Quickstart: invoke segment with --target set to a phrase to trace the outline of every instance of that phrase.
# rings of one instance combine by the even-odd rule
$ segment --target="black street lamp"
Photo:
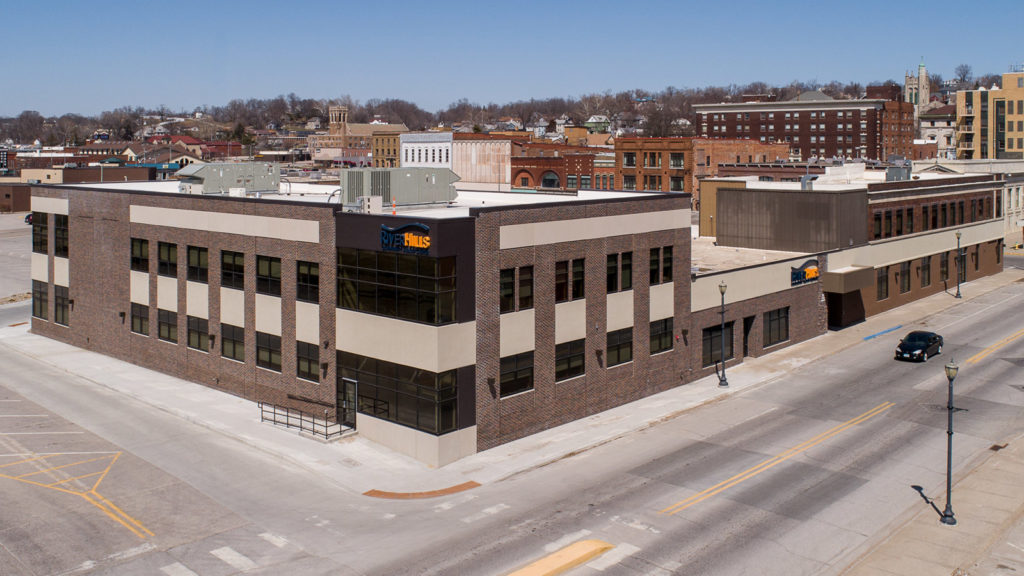
[[[953,431],[953,383],[957,375],[959,366],[955,363],[955,359],[945,365],[945,372],[948,382],[948,400],[947,405],[948,417],[947,438],[948,436],[947,455],[946,503],[941,519],[941,523],[949,525],[954,525],[957,523],[951,505],[951,463]]]
[[[961,298],[960,285],[960,280],[963,266],[960,240],[961,242],[961,231],[957,230],[955,234],[957,241],[957,257],[956,261],[957,267],[956,274],[957,272],[957,291],[954,298]]]
[[[725,364],[726,360],[725,351],[725,297],[727,286],[724,280],[720,283],[719,288],[721,295],[721,351],[722,370],[719,376],[719,387],[728,387],[728,383],[725,371]]]

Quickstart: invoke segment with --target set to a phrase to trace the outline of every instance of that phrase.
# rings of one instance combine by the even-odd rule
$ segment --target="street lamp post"
[[[959,366],[955,363],[955,359],[945,365],[945,372],[948,382],[948,399],[947,406],[948,418],[947,435],[948,439],[947,452],[946,504],[941,519],[941,523],[949,525],[954,525],[957,523],[951,505],[951,464],[953,429],[953,383],[957,375]]]
[[[957,230],[955,234],[957,241],[957,260],[956,258],[957,268],[956,272],[957,276],[957,291],[954,298],[961,299],[960,284],[961,273],[963,266],[961,251],[961,231]]]
[[[719,284],[719,288],[721,295],[721,348],[720,352],[722,364],[722,370],[719,379],[719,387],[728,387],[728,383],[725,371],[725,364],[726,360],[725,351],[725,297],[727,286],[724,280]]]

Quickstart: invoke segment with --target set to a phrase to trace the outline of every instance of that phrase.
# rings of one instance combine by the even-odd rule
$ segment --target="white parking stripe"
[[[602,571],[617,564],[626,558],[638,552],[640,548],[627,543],[622,543],[595,560],[587,564],[587,566],[597,570]]]
[[[573,543],[586,537],[591,534],[591,531],[583,529],[574,533],[568,534],[557,540],[544,546],[545,551],[550,553],[561,549]]]
[[[55,432],[0,432],[0,436],[19,435],[45,435],[74,434],[85,434],[81,431],[57,431]]]
[[[256,563],[247,557],[241,554],[230,547],[227,546],[210,551],[210,553],[236,569],[242,571],[250,570],[257,567]]]
[[[0,415],[0,418],[15,417],[48,417],[44,414],[12,414],[10,415]]]
[[[176,562],[176,563],[162,567],[160,570],[168,576],[198,576],[196,573],[180,563]]]
[[[259,537],[279,548],[282,548],[287,545],[288,541],[284,538],[268,532],[259,534]]]

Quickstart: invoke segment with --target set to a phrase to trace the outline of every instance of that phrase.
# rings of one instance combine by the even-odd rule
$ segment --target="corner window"
[[[177,246],[174,244],[158,242],[158,275],[162,276],[177,277]]]
[[[629,362],[633,359],[632,349],[633,335],[633,328],[632,327],[609,332],[607,334],[607,359],[606,366],[610,367]]]
[[[500,359],[500,397],[506,397],[533,389],[534,359],[534,352],[530,351]]]
[[[208,257],[208,249],[203,247],[188,246],[187,251],[188,257],[187,280],[202,283],[208,283],[208,272],[209,268]]]
[[[555,352],[555,380],[560,381],[585,374],[585,339],[580,339],[556,345]]]
[[[262,294],[277,296],[281,296],[281,262],[280,258],[261,256],[257,256],[256,285],[256,292]]]
[[[280,336],[260,332],[256,332],[257,366],[279,372],[281,371],[281,340]]]
[[[149,266],[148,240],[135,238],[132,238],[130,248],[131,252],[130,261],[130,266],[131,270],[149,273]]]

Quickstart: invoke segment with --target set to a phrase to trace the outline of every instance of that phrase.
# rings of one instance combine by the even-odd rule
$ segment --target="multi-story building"
[[[788,145],[780,143],[762,143],[757,140],[693,138],[634,138],[617,138],[615,142],[616,168],[616,179],[624,190],[653,190],[669,192],[685,192],[695,195],[695,206],[699,206],[699,179],[717,176],[718,164],[746,162],[770,162],[787,159],[789,151]]]
[[[697,119],[697,134],[710,138],[744,138],[767,143],[780,142],[790,146],[790,158],[799,159],[840,157],[885,160],[892,156],[910,157],[914,132],[913,105],[902,101],[899,86],[868,86],[867,99],[837,100],[817,91],[804,93],[789,101],[759,101],[694,105]]]
[[[372,158],[373,167],[384,168],[392,168],[400,166],[400,135],[407,131],[399,129],[389,129],[387,130],[375,130],[371,135]]]
[[[908,167],[891,168],[884,172],[866,171],[862,163],[826,168],[826,173],[800,182],[762,182],[753,176],[705,181],[705,206],[700,215],[700,235],[715,236],[718,245],[806,252],[829,252],[828,265],[821,270],[830,326],[845,327],[872,315],[951,288],[956,284],[1001,271],[1004,236],[1002,201],[1004,178],[1000,175],[911,174]]]
[[[923,61],[918,66],[917,74],[915,76],[908,71],[905,75],[905,81],[903,93],[903,101],[913,104],[915,124],[918,121],[922,108],[930,102],[930,83],[927,71]]]
[[[452,145],[452,171],[456,173],[461,181],[459,186],[480,189],[509,191],[511,184],[512,160],[512,140],[509,136],[466,133],[453,134]]]
[[[966,160],[951,160],[937,159],[930,161],[914,162],[914,171],[919,173],[946,174],[998,174],[1003,178],[1004,184],[1002,195],[1003,203],[1002,210],[1006,242],[1016,244],[1024,241],[1024,159]]]
[[[1002,88],[962,90],[957,92],[956,100],[957,136],[957,158],[971,160],[994,159],[1024,159],[1024,69],[1018,69],[1002,76]]]
[[[825,263],[826,255],[718,248],[703,242],[700,271],[691,275],[690,196],[683,194],[584,191],[549,195],[441,190],[434,202],[403,203],[396,215],[384,200],[395,192],[394,179],[424,179],[405,168],[355,188],[371,194],[354,205],[332,195],[336,187],[292,184],[279,191],[248,191],[244,194],[187,194],[172,181],[140,188],[132,184],[32,187],[32,332],[249,398],[302,411],[356,428],[358,434],[436,465],[710,375],[723,359],[731,364],[819,335],[826,329],[820,285],[813,275],[792,275]],[[721,285],[727,286],[725,317],[720,316]]]
[[[349,123],[347,106],[330,106],[329,111],[328,132],[311,135],[307,139],[307,145],[311,157],[316,163],[324,165],[368,165],[370,161],[373,133],[378,132],[404,132],[409,129],[403,124],[369,123]]]
[[[942,105],[930,108],[926,107],[922,109],[919,115],[919,132],[922,139],[936,144],[937,150],[936,158],[951,159],[956,159],[956,105]]]
[[[402,167],[452,168],[452,152],[453,132],[411,132],[400,134],[400,162]]]

